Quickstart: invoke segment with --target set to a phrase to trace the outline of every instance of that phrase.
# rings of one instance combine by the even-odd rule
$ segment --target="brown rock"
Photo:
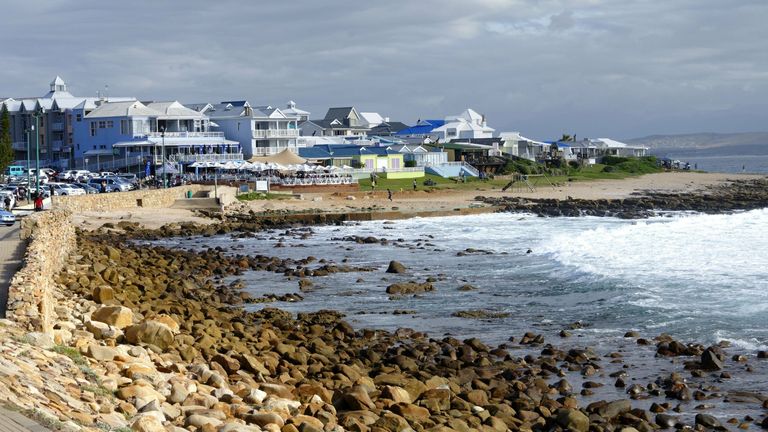
[[[129,308],[122,306],[103,306],[92,313],[91,319],[93,320],[102,322],[120,329],[123,329],[131,325],[133,321],[133,312]]]
[[[397,403],[389,407],[390,411],[404,418],[409,421],[413,422],[414,421],[419,422],[427,419],[430,417],[430,413],[428,409],[416,405],[400,402],[402,403]]]
[[[167,349],[173,342],[174,338],[172,330],[167,326],[157,321],[149,320],[143,320],[140,324],[132,326],[126,329],[125,336],[126,340],[130,343],[135,344],[143,343],[153,345],[163,350]]]
[[[106,285],[102,285],[97,287],[93,289],[92,294],[93,299],[96,303],[103,304],[107,304],[111,303],[114,299],[114,291],[112,287]]]

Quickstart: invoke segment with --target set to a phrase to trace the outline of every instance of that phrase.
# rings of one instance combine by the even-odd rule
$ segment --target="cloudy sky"
[[[89,96],[109,85],[109,95],[188,102],[246,99],[255,105],[283,106],[290,98],[320,118],[329,106],[351,105],[411,124],[420,118],[440,118],[470,107],[486,115],[490,126],[500,131],[517,130],[530,137],[544,139],[567,133],[579,136],[629,138],[658,133],[758,131],[768,129],[768,2],[761,0],[399,0],[380,2],[329,0],[253,1],[206,0],[162,1],[29,0],[4,4],[0,32],[0,96],[36,96],[44,94],[53,76],[62,75],[75,95]]]

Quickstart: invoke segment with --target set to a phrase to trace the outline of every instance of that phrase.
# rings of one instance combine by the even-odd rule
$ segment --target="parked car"
[[[41,169],[41,171],[39,175],[39,181],[41,184],[45,184],[49,182],[49,178],[47,174]],[[29,170],[29,175],[33,181],[31,182],[35,182],[38,177],[35,175],[36,171],[34,168]]]
[[[71,186],[77,188],[82,189],[87,194],[98,194],[99,190],[94,187],[89,185],[85,183],[72,183]]]
[[[2,223],[8,226],[12,226],[16,221],[16,218],[14,214],[8,211],[4,210],[0,210],[0,223]]]
[[[116,174],[112,172],[104,171],[106,172],[100,172],[99,175],[101,177],[106,177],[115,176]]]
[[[106,193],[107,192],[117,192],[126,191],[130,190],[130,186],[116,178],[95,177],[89,180],[87,185],[97,188],[101,192],[102,183],[104,183]]]
[[[68,196],[85,195],[86,193],[85,191],[79,188],[73,186],[67,183],[49,183],[48,186],[53,188],[54,195],[59,196]]]

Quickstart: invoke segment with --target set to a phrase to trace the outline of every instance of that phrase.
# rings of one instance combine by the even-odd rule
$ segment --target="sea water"
[[[602,355],[619,351],[630,368],[631,381],[644,385],[667,373],[683,372],[681,362],[655,357],[655,346],[638,346],[633,338],[622,337],[630,329],[649,339],[666,332],[679,341],[708,344],[729,341],[728,355],[739,353],[749,356],[753,371],[744,373],[744,366],[730,361],[727,368],[734,378],[719,382],[724,391],[742,390],[763,392],[768,375],[763,361],[755,360],[756,351],[768,349],[768,209],[726,215],[670,214],[645,220],[626,220],[610,218],[541,218],[530,215],[502,213],[481,215],[352,223],[342,226],[311,227],[312,235],[300,230],[262,232],[252,239],[226,236],[184,239],[181,246],[193,249],[219,246],[236,254],[259,254],[298,259],[312,256],[340,264],[373,268],[367,272],[337,273],[313,279],[313,291],[300,293],[304,301],[249,304],[246,308],[276,307],[296,313],[324,309],[340,310],[354,327],[394,330],[403,326],[428,333],[430,337],[477,337],[493,345],[519,339],[526,330],[541,334],[559,347],[593,347]],[[254,271],[235,277],[244,281],[247,291],[256,297],[266,294],[299,293],[298,281],[277,273]],[[415,296],[391,297],[384,290],[394,282],[422,281],[436,277],[435,291]],[[713,403],[716,415],[754,415],[755,406]],[[507,314],[504,318],[479,320],[455,317],[454,313],[469,310],[482,310]],[[608,382],[593,398],[622,398],[627,396]],[[398,260],[408,268],[406,275],[384,273],[390,260]],[[360,244],[342,239],[347,236],[386,238],[386,243]],[[577,387],[582,378],[576,373],[568,378]],[[573,335],[565,340],[558,335],[565,328]],[[467,283],[477,289],[470,291],[458,290]],[[178,240],[165,240],[158,243],[178,245]]]
[[[746,350],[768,349],[768,209],[724,215],[672,214],[644,220],[628,220],[592,217],[572,218],[545,218],[509,213],[353,223],[342,226],[314,226],[308,239],[301,233],[278,237],[279,231],[239,239],[228,236],[183,241],[185,247],[221,246],[237,253],[267,255],[299,259],[311,256],[353,266],[376,268],[371,272],[338,273],[312,279],[316,287],[301,302],[268,304],[294,312],[333,309],[346,313],[353,326],[391,329],[410,327],[437,336],[479,337],[496,344],[527,330],[554,333],[578,321],[581,333],[597,340],[619,336],[630,329],[652,336],[667,332],[679,340],[710,344],[725,340]],[[298,282],[270,272],[247,272],[242,278],[252,295],[298,293]],[[423,280],[436,277],[435,291],[418,296],[392,297],[384,292],[390,283]],[[507,318],[482,321],[453,317],[454,312],[478,309],[509,314]],[[360,244],[340,239],[346,236],[387,238],[387,244]],[[391,259],[402,262],[408,269],[407,275],[383,273]],[[459,286],[470,284],[477,290],[460,292]],[[413,312],[406,315],[392,315],[393,310]],[[463,253],[468,248],[483,250],[475,253]]]

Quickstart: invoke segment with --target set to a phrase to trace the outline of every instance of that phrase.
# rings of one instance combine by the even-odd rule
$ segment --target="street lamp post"
[[[161,160],[162,166],[163,188],[167,188],[166,170],[165,163],[165,146],[164,142],[165,132],[165,127],[162,127],[161,130]]]
[[[34,126],[31,126],[31,129],[28,129],[25,131],[27,140],[26,164],[27,176],[26,174],[27,180],[27,202],[31,201],[31,179],[29,171],[30,163],[30,151],[31,153],[30,144],[31,139],[30,135],[34,130]]]
[[[38,195],[41,193],[40,188],[40,175],[39,177],[40,169],[39,146],[39,120],[43,113],[41,109],[33,114],[33,118],[35,119],[35,123],[34,127],[35,131],[36,162],[36,168],[35,179],[36,191]]]

